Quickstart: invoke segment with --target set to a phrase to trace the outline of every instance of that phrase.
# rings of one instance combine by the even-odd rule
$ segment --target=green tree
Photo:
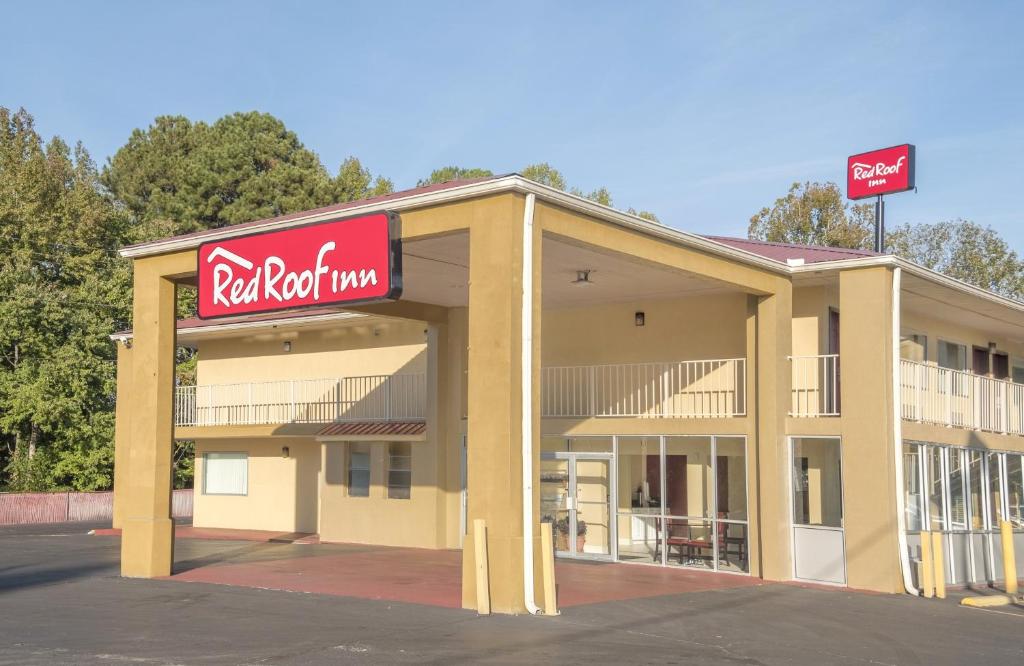
[[[1019,300],[1024,300],[1024,264],[1018,255],[993,228],[962,219],[956,219],[931,224],[901,225],[887,233],[887,250],[923,266],[999,294]]]
[[[352,201],[388,194],[394,191],[392,181],[381,176],[374,177],[369,170],[364,167],[356,157],[349,157],[342,162],[338,173],[333,182],[333,200],[338,203]]]
[[[436,169],[425,179],[422,179],[417,182],[417,187],[448,182],[454,180],[478,178],[489,177],[494,175],[492,171],[480,168],[464,168],[452,165]]]
[[[532,181],[564,191],[567,189],[566,181],[560,172],[545,162],[529,165],[521,170],[521,176]]]
[[[371,174],[354,156],[344,160],[335,179],[331,177],[316,154],[308,149],[280,120],[266,113],[249,112],[226,115],[210,125],[178,116],[160,116],[146,130],[136,129],[104,170],[102,180],[114,197],[128,208],[135,221],[134,240],[139,241],[265,218],[391,192],[391,181]]]
[[[775,242],[838,247],[870,249],[873,243],[874,210],[872,204],[861,204],[851,205],[845,202],[842,191],[835,183],[806,182],[793,184],[786,195],[776,200],[773,206],[763,208],[749,220],[748,236],[752,239]]]
[[[7,475],[6,484],[13,489],[46,489],[62,487],[93,489],[110,487],[112,475],[113,408],[115,391],[115,354],[107,336],[128,322],[129,300],[121,287],[127,278],[127,265],[115,255],[129,232],[129,217],[104,194],[96,167],[81,144],[72,150],[57,137],[44,145],[28,112],[0,108],[0,252],[4,257],[0,269],[0,389],[0,455]]]

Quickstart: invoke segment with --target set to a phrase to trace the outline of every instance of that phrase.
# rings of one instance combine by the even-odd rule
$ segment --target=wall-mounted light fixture
[[[637,311],[634,318],[635,326],[640,327],[645,326],[645,312],[641,311]]]
[[[995,353],[997,349],[997,343],[989,341],[988,345],[988,349],[990,353]]]
[[[284,341],[283,346],[283,350],[286,352],[290,352],[292,348],[292,344],[291,341]]]
[[[290,456],[290,448],[287,446],[283,446],[281,449],[283,459],[284,458],[289,458]]]
[[[595,283],[590,279],[591,269],[585,269],[583,270],[577,270],[576,272],[577,278],[569,283],[576,286],[589,286]]]

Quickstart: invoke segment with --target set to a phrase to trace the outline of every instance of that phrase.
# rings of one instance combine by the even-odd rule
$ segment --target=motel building
[[[123,528],[121,567],[125,577],[169,575],[174,552],[170,500],[173,439],[196,442],[194,526],[319,534],[320,541],[462,550],[464,607],[476,609],[478,572],[483,570],[494,612],[534,612],[543,603],[541,522],[551,522],[556,557],[722,572],[774,581],[802,580],[888,593],[917,592],[921,530],[941,532],[947,585],[985,584],[1003,578],[998,520],[1012,521],[1019,550],[1024,550],[1024,305],[896,258],[866,252],[694,235],[645,220],[512,175],[428,186],[362,201],[145,243],[121,251],[134,262],[134,332],[119,334],[114,526]],[[174,386],[175,347],[199,353],[196,386]],[[175,291],[198,283],[201,319],[175,320]]]

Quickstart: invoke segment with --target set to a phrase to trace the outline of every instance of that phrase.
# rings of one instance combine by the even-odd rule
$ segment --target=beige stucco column
[[[117,363],[116,368],[117,378],[115,418],[113,499],[113,514],[112,527],[122,528],[124,510],[127,500],[127,493],[130,438],[130,416],[132,411],[130,407],[132,379],[132,352],[131,341],[116,341],[117,353]]]
[[[842,455],[844,519],[848,586],[886,592],[902,592],[896,513],[892,393],[892,271],[887,267],[874,267],[840,272],[840,332]]]
[[[524,612],[523,567],[522,401],[521,396],[522,337],[523,197],[506,197],[494,218],[475,221],[470,231],[470,276],[468,322],[468,444],[467,459],[468,533],[463,546],[463,606],[476,608],[474,547],[472,528],[474,519],[486,520],[491,608],[494,612],[515,613]],[[534,362],[531,371],[534,387],[539,386],[540,336],[540,310],[539,259],[534,261]],[[535,490],[538,476],[540,422],[535,408],[533,421]],[[535,500],[531,522],[537,526],[540,514]],[[533,256],[539,257],[539,241]]]
[[[758,513],[756,519],[761,576],[770,580],[786,580],[792,578],[789,499],[789,483],[790,466],[785,430],[785,421],[789,406],[791,372],[788,357],[792,351],[792,289],[789,280],[779,279],[774,294],[757,298],[756,306],[756,357],[754,361],[756,376],[756,445]]]
[[[151,578],[170,574],[173,560],[173,524],[171,516],[174,366],[176,333],[175,326],[176,280],[195,273],[197,256],[193,251],[137,259],[134,264],[132,378],[130,396],[130,442],[128,458],[127,502],[122,510],[121,572],[123,576]]]

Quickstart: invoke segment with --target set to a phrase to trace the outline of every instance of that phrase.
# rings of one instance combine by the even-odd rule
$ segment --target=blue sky
[[[891,196],[887,206],[889,224],[964,217],[996,227],[1021,252],[1024,244],[1019,185],[1024,163],[1024,41],[1020,37],[1024,8],[1016,3],[808,3],[476,2],[270,3],[250,2],[22,3],[4,8],[4,37],[0,44],[0,105],[28,108],[42,133],[82,141],[100,163],[156,115],[175,114],[210,121],[232,111],[257,109],[279,116],[334,171],[348,154],[405,188],[440,165],[455,164],[509,172],[533,162],[548,161],[584,190],[607,185],[617,207],[649,208],[672,226],[696,232],[744,235],[749,217],[800,180],[843,180],[846,155],[908,141],[918,145],[917,192]]]

